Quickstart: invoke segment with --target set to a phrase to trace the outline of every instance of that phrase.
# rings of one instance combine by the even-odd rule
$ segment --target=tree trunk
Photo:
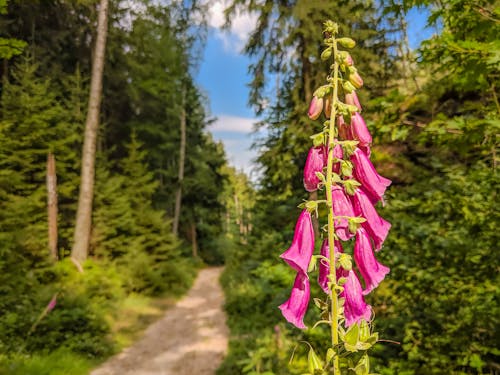
[[[191,231],[192,249],[192,254],[194,258],[197,258],[198,256],[198,247],[197,240],[196,223],[193,221],[191,224]]]
[[[56,262],[58,259],[58,252],[57,248],[58,238],[57,218],[58,214],[57,195],[57,180],[54,154],[49,153],[47,159],[47,172],[46,176],[47,196],[48,231],[48,244],[51,258]]]
[[[180,121],[180,131],[181,135],[180,142],[179,167],[178,174],[178,186],[176,194],[175,209],[174,216],[172,232],[177,236],[178,232],[180,217],[181,210],[182,192],[182,188],[184,176],[185,159],[186,143],[186,123],[185,100],[185,89],[183,89],[182,96],[181,106]]]
[[[108,0],[101,0],[99,10],[97,30],[97,36],[93,60],[90,91],[82,154],[81,178],[78,207],[77,212],[73,247],[71,253],[71,257],[77,262],[82,262],[87,258],[90,239],[95,169],[95,164],[96,144],[102,92],[102,81],[105,56],[105,50],[107,33],[108,13]]]

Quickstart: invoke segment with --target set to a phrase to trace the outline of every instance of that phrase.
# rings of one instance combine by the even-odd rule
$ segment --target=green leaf
[[[322,370],[323,365],[321,360],[316,354],[311,346],[308,355],[308,368],[310,373],[314,374],[316,370]]]

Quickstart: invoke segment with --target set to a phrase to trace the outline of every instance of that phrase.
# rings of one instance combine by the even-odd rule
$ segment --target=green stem
[[[338,323],[339,319],[338,314],[338,297],[336,289],[337,285],[336,272],[336,263],[334,250],[335,246],[334,241],[334,233],[335,229],[334,224],[332,188],[333,158],[333,150],[335,146],[334,141],[334,136],[336,113],[336,109],[338,98],[338,72],[339,66],[336,58],[337,52],[337,43],[334,35],[332,44],[334,61],[333,68],[334,73],[333,80],[333,93],[331,103],[331,108],[328,143],[328,155],[327,172],[326,191],[328,211],[328,240],[330,251],[330,259],[329,278],[331,285],[331,290],[330,294],[331,300],[331,331],[332,347],[335,352],[333,363],[333,375],[340,375],[340,371],[338,351],[339,338],[338,331]]]

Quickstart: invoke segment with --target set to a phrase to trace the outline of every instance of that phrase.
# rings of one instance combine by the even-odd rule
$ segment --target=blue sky
[[[224,0],[212,1],[209,17],[210,28],[202,62],[196,78],[198,84],[208,97],[212,116],[217,117],[217,121],[209,129],[215,139],[223,142],[229,162],[234,166],[245,171],[251,177],[256,177],[256,172],[252,161],[257,155],[256,150],[251,150],[251,145],[257,136],[252,131],[253,125],[257,120],[252,109],[247,105],[248,99],[248,84],[251,79],[248,73],[249,58],[240,53],[246,41],[248,35],[255,23],[255,17],[247,14],[242,14],[233,18],[233,25],[230,31],[223,31],[219,29],[223,22]],[[408,33],[411,48],[416,48],[422,40],[429,38],[434,31],[425,27],[426,13],[423,9],[412,9],[409,13],[407,19],[409,32]]]

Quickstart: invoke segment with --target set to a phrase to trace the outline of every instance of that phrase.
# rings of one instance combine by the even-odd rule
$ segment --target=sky
[[[256,180],[258,173],[252,160],[257,156],[257,151],[251,149],[252,143],[263,133],[254,133],[252,125],[258,121],[253,111],[248,105],[248,83],[252,80],[247,70],[251,60],[241,53],[249,34],[253,30],[256,20],[255,15],[239,14],[232,19],[232,28],[226,32],[220,29],[224,21],[223,11],[228,0],[217,0],[211,2],[209,14],[209,32],[202,63],[196,77],[197,83],[208,97],[211,115],[217,119],[208,129],[216,140],[223,142],[229,163],[249,175],[251,179]],[[411,48],[417,48],[420,42],[432,35],[433,29],[425,28],[426,14],[424,10],[413,9],[407,15],[409,43]]]

